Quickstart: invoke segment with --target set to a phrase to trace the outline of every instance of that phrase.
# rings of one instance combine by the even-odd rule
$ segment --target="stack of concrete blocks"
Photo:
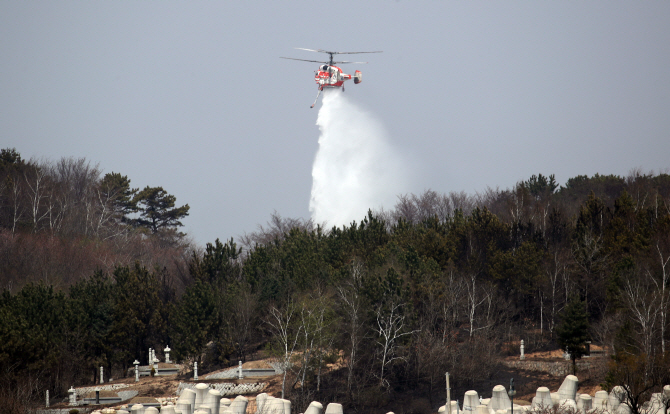
[[[337,403],[329,403],[327,406],[324,414],[343,414],[343,409],[341,404]]]
[[[553,406],[553,402],[551,396],[550,390],[546,387],[540,387],[536,389],[536,394],[531,403],[531,410],[540,410],[549,408]]]

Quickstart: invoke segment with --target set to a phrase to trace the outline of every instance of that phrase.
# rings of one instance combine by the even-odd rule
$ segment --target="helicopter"
[[[362,82],[362,72],[358,70],[354,71],[354,75],[346,74],[338,67],[334,65],[339,64],[346,64],[350,63],[361,64],[365,64],[369,62],[334,61],[333,56],[337,54],[351,54],[374,53],[382,53],[382,51],[360,52],[338,52],[328,51],[320,49],[316,49],[294,48],[296,49],[329,54],[330,57],[328,61],[309,60],[286,57],[280,57],[286,59],[310,62],[318,63],[322,64],[315,73],[315,80],[317,84],[318,90],[317,96],[310,108],[314,107],[320,95],[324,88],[337,88],[341,87],[344,92],[344,81],[353,79],[354,83],[358,84]]]

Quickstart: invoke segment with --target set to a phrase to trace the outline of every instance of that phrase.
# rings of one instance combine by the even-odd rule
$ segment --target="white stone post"
[[[50,391],[46,390],[46,402],[45,406],[48,407],[49,407],[49,392]]]
[[[103,366],[100,366],[100,374],[99,383],[102,384],[104,383]]]
[[[446,381],[446,388],[447,400],[445,405],[445,409],[447,412],[447,414],[451,414],[450,408],[451,404],[450,386],[449,373],[447,372],[445,373]]]
[[[152,350],[153,349],[149,348],[148,361],[148,365],[151,365],[152,363]]]
[[[238,361],[238,379],[243,379],[242,365],[242,361]]]
[[[194,380],[198,380],[198,366],[197,362],[194,362]]]
[[[521,340],[520,343],[520,360],[524,360],[525,358],[524,352],[525,348],[524,344],[524,340]]]
[[[138,366],[140,362],[137,360],[136,359],[133,363],[135,368],[135,382],[139,382],[139,370]]]
[[[76,391],[72,385],[71,387],[68,391],[69,399],[69,405],[76,405]]]
[[[168,345],[164,350],[165,356],[165,363],[170,363],[169,353],[171,350]]]

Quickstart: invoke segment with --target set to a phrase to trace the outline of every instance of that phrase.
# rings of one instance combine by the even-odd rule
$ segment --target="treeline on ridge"
[[[560,187],[552,176],[535,175],[508,190],[490,190],[472,197],[464,193],[404,195],[392,211],[370,213],[359,223],[330,228],[274,215],[268,225],[242,237],[239,245],[233,240],[209,242],[202,251],[185,242],[174,221],[163,229],[135,221],[120,201],[107,231],[96,233],[95,227],[79,222],[80,230],[61,231],[27,213],[21,225],[12,226],[10,185],[2,188],[2,249],[22,238],[69,246],[96,246],[85,253],[91,263],[74,276],[70,269],[35,273],[15,271],[14,286],[6,288],[0,300],[0,389],[25,389],[37,400],[45,388],[64,396],[68,386],[93,383],[100,364],[116,377],[124,374],[135,358],[146,364],[146,349],[172,346],[175,357],[187,364],[197,360],[204,371],[226,366],[263,348],[281,362],[291,362],[282,391],[300,411],[312,400],[337,401],[363,412],[383,405],[402,393],[421,390],[429,410],[439,405],[444,388],[444,373],[449,370],[463,387],[495,373],[502,356],[518,351],[518,339],[525,339],[527,352],[555,345],[565,310],[580,308],[588,316],[590,339],[603,346],[617,361],[609,369],[606,383],[615,385],[632,372],[646,372],[640,393],[650,393],[668,379],[668,310],[670,266],[670,175],[633,172],[628,176],[577,176]],[[167,265],[167,257],[179,257],[178,264]],[[133,257],[130,251],[143,251],[146,256]],[[3,182],[7,181],[7,166],[2,165]],[[59,275],[57,284],[44,276]],[[20,277],[29,281],[18,288]],[[124,199],[135,200],[139,192]]]

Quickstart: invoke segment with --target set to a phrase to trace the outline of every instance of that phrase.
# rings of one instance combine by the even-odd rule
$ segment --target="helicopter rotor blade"
[[[280,57],[280,58],[292,60],[302,61],[318,63],[328,63],[328,62],[312,60],[299,59],[295,58],[284,57]]]
[[[335,61],[331,63],[334,64],[366,64],[370,62],[361,62],[343,61]]]
[[[295,49],[308,51],[324,53],[331,54],[331,55],[336,54],[351,54],[372,53],[383,53],[383,51],[373,51],[353,52],[344,52],[330,51],[319,49],[314,50],[316,49],[299,48],[295,48]]]
[[[297,48],[297,47],[294,49],[303,50],[317,52],[322,52],[329,53],[327,52],[319,49],[319,50],[310,49],[302,48]]]
[[[331,53],[338,54],[354,54],[371,53],[383,53],[383,51],[366,51],[362,52],[333,52]]]

